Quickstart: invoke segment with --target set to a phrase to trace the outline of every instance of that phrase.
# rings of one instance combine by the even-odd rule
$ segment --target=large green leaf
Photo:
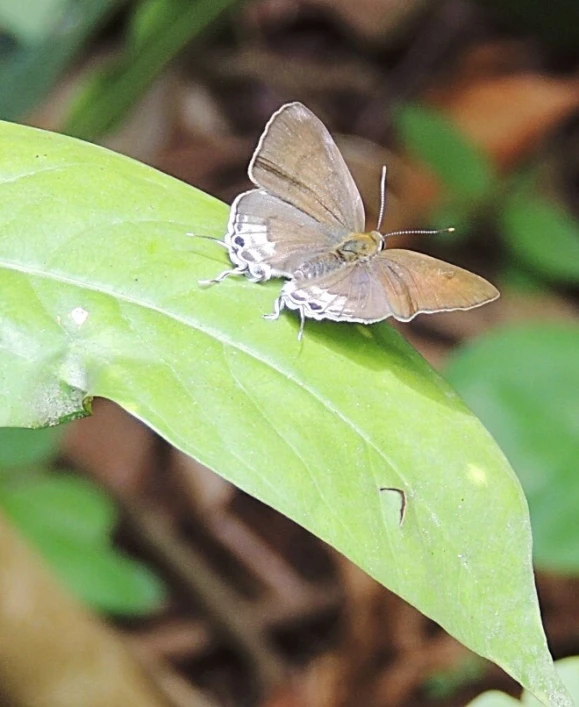
[[[579,656],[572,656],[556,661],[555,666],[563,683],[567,689],[575,705],[579,705]],[[524,691],[521,697],[522,704],[526,707],[537,707],[537,701],[532,694]]]
[[[526,691],[523,692],[520,701],[502,692],[493,690],[482,694],[468,704],[467,707],[522,707],[537,707],[538,703],[536,699]],[[559,660],[554,664],[575,705],[579,705],[579,657],[575,656]]]
[[[521,707],[520,701],[504,693],[497,690],[493,690],[483,693],[469,703],[467,707]]]
[[[197,283],[226,267],[225,252],[209,241],[187,237],[187,231],[216,237],[222,235],[228,212],[221,202],[127,158],[66,138],[12,125],[3,125],[0,164],[0,275],[2,292],[0,366],[0,424],[54,423],[82,412],[85,397],[99,395],[116,401],[180,448],[323,538],[474,650],[496,662],[549,705],[570,705],[553,667],[542,630],[531,566],[531,540],[527,506],[517,479],[491,437],[453,391],[388,324],[370,327],[309,322],[302,345],[296,339],[298,321],[290,314],[273,323],[262,320],[261,313],[271,310],[280,282],[262,286],[234,278],[207,290]],[[405,499],[407,512],[400,523],[400,502]]]

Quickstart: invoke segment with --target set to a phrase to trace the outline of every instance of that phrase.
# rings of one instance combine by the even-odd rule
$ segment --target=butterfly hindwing
[[[378,321],[392,315],[388,301],[384,296],[382,286],[370,275],[370,262],[360,262],[352,264],[345,264],[314,278],[295,278],[285,283],[280,296],[282,304],[291,309],[299,310],[305,316],[320,320],[325,319],[365,323]]]
[[[392,316],[400,321],[408,321],[418,314],[473,308],[496,299],[499,295],[498,291],[484,279],[461,268],[414,251],[393,249],[384,251],[372,259],[344,265],[313,278],[296,278],[286,283],[282,289],[281,300],[286,307],[300,310],[306,317],[365,323],[373,323]]]
[[[344,229],[328,228],[292,205],[261,189],[246,192],[237,197],[231,209],[228,231],[225,238],[225,243],[229,249],[231,259],[237,266],[246,266],[250,274],[256,279],[269,279],[269,277],[291,277],[295,270],[304,262],[315,258],[331,249],[336,241],[344,237]]]

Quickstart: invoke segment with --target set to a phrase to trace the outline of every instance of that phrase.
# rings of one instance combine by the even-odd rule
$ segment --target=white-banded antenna
[[[386,204],[386,185],[387,167],[384,165],[382,168],[380,186],[380,207],[376,230],[379,232],[381,227],[385,212]]]
[[[445,233],[451,233],[455,231],[455,227],[448,227],[450,228],[439,229],[429,230],[431,229],[403,230],[382,234],[384,238],[392,236],[405,235],[435,235]]]

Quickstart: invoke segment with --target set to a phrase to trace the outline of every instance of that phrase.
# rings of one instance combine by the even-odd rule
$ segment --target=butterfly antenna
[[[388,233],[383,235],[386,239],[386,237],[402,235],[435,235],[445,233],[452,233],[456,230],[453,226],[448,228],[440,229],[418,229],[402,230]]]
[[[385,212],[386,204],[386,187],[387,167],[384,165],[382,168],[380,186],[380,207],[376,230],[380,232],[381,227]]]
[[[186,236],[199,238],[212,241],[219,245],[223,247],[228,248],[227,244],[223,241],[219,239],[205,235],[196,234],[187,232]]]

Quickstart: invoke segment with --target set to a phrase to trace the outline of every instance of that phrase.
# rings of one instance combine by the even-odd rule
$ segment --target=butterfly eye
[[[245,239],[241,236],[237,235],[233,240],[234,243],[239,246],[242,247],[245,245]]]

